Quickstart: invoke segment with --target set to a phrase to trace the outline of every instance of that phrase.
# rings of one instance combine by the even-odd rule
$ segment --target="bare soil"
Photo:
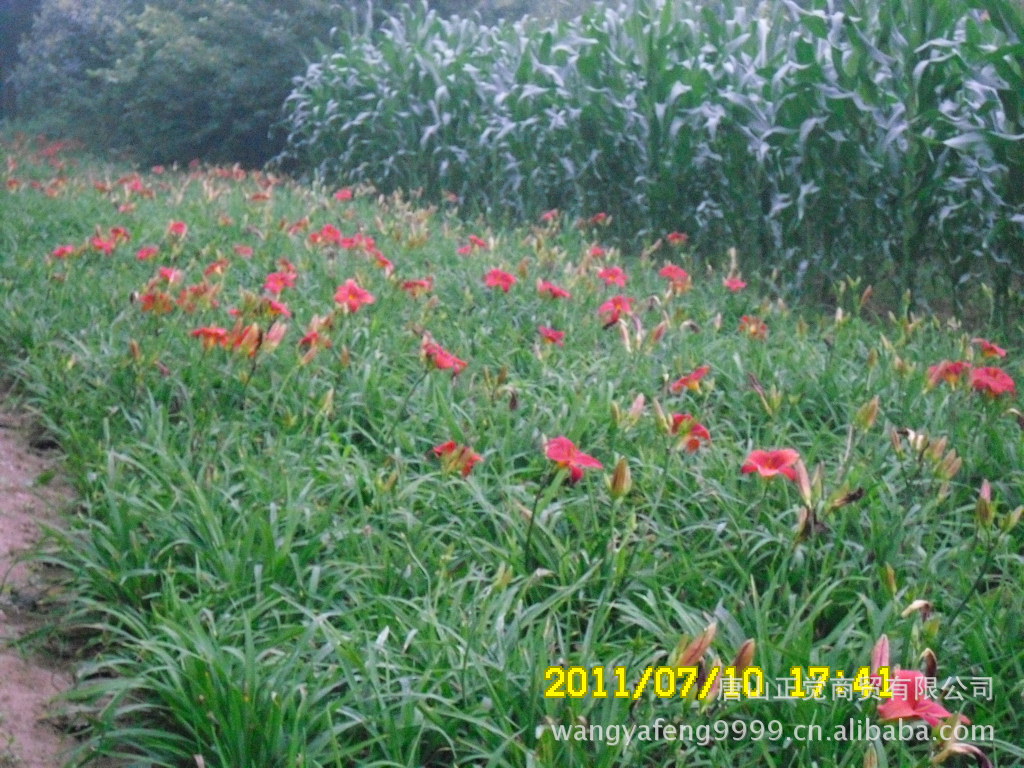
[[[48,580],[39,568],[25,561],[24,557],[41,538],[41,526],[55,526],[60,524],[60,510],[66,506],[71,496],[69,488],[61,481],[57,455],[38,444],[33,447],[26,419],[0,410],[0,768],[59,768],[75,742],[72,736],[60,730],[52,699],[70,687],[72,680],[70,665],[67,661],[45,653],[36,642],[19,642],[44,624]]]

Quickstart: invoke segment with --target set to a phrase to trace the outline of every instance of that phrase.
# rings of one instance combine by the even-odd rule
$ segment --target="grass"
[[[1019,380],[1019,337],[990,339],[1009,350],[1005,359],[985,360],[975,339],[989,331],[892,307],[892,317],[862,318],[864,287],[849,280],[837,289],[835,315],[803,314],[755,284],[733,293],[722,284],[728,269],[696,260],[663,237],[639,254],[604,248],[601,224],[553,219],[521,232],[468,228],[451,212],[358,186],[349,199],[263,174],[208,167],[142,173],[98,164],[58,144],[7,138],[0,247],[0,356],[21,400],[62,448],[80,499],[47,558],[68,576],[64,627],[88,638],[71,703],[90,722],[77,761],[108,754],[146,766],[205,766],[926,765],[942,749],[936,740],[798,740],[795,728],[819,724],[827,735],[853,718],[880,722],[875,700],[811,699],[544,698],[547,666],[624,667],[631,686],[647,665],[674,664],[687,644],[714,624],[708,649],[690,655],[706,674],[754,640],[754,661],[770,684],[812,664],[851,671],[868,666],[878,637],[890,638],[892,667],[921,668],[926,648],[935,654],[938,682],[991,678],[992,695],[946,696],[945,707],[992,729],[995,739],[977,743],[995,765],[1020,765],[1017,708],[1024,678],[1022,627],[1021,429],[1017,394],[984,395],[963,375],[931,385],[928,368],[948,359],[998,366]],[[678,725],[780,723],[785,739],[717,738],[711,742],[558,740],[558,726],[653,724],[658,717]],[[786,447],[799,452],[805,482],[740,473],[752,450]],[[560,435],[602,464],[576,481],[546,452]],[[711,434],[691,452],[668,427],[687,412]],[[375,299],[345,311],[333,296],[350,278]],[[688,270],[693,289],[676,292],[659,272],[667,262]],[[272,315],[269,273],[291,275],[277,296],[291,315]],[[618,294],[635,301],[616,323],[598,309]],[[517,278],[507,293],[484,283],[492,268]],[[626,270],[626,286],[605,285],[598,272],[612,265]],[[464,476],[466,452],[434,450],[450,440],[482,457]],[[557,300],[537,291],[537,280],[548,280],[572,294]],[[672,384],[705,364],[710,371],[693,389]],[[564,346],[543,341],[538,325],[565,331]],[[432,280],[418,296],[406,280]]]

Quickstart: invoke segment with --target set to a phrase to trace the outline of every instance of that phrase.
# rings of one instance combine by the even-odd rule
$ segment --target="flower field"
[[[78,761],[111,754],[139,766],[877,766],[1024,765],[1019,716],[1024,690],[1024,540],[1020,329],[972,327],[873,303],[869,285],[838,283],[829,315],[790,308],[724,251],[715,265],[692,257],[683,232],[663,232],[636,252],[621,252],[604,240],[614,209],[576,220],[551,210],[525,230],[493,230],[409,198],[379,196],[368,186],[313,190],[265,173],[201,166],[140,171],[98,164],[62,144],[15,136],[0,146],[0,358],[14,397],[61,449],[80,498],[41,556],[63,576],[53,632],[78,659],[78,684],[67,703],[84,727]],[[585,731],[655,725],[704,727],[713,739],[576,738]],[[914,726],[911,739],[836,735],[851,721]],[[987,737],[942,738],[943,725],[988,726]]]

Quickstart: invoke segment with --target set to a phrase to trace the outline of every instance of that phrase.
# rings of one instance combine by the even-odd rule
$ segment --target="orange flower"
[[[604,466],[595,458],[580,451],[568,438],[561,436],[549,440],[546,445],[546,457],[555,462],[560,469],[568,469],[570,473],[570,484],[575,484],[581,479],[586,468],[593,468],[600,469]]]
[[[748,456],[746,461],[741,468],[741,473],[746,474],[756,472],[763,477],[770,477],[781,474],[794,481],[798,478],[794,467],[800,460],[800,455],[795,449],[784,448],[770,451],[758,449],[751,452]]]
[[[1015,394],[1015,382],[1005,371],[997,367],[983,367],[973,369],[970,374],[970,384],[973,389],[994,398],[1007,393]]]
[[[203,349],[209,349],[215,346],[224,344],[227,338],[228,334],[227,330],[221,327],[211,326],[194,329],[191,333],[192,336],[201,340]]]
[[[487,287],[498,288],[507,293],[511,287],[516,283],[516,278],[512,275],[500,269],[495,268],[489,271],[484,277],[484,283]]]
[[[669,386],[672,393],[679,393],[686,389],[696,392],[700,392],[700,382],[711,370],[710,366],[706,365],[699,367],[692,372],[679,378]]]

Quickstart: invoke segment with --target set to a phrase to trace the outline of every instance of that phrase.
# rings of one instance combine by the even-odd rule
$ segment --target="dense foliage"
[[[44,557],[66,577],[67,591],[53,590],[65,647],[86,643],[72,710],[85,729],[81,757],[119,752],[132,765],[234,768],[380,766],[530,768],[947,766],[979,750],[998,766],[1020,765],[1019,710],[1024,667],[1024,537],[1020,339],[906,312],[874,324],[859,317],[869,293],[850,280],[836,288],[837,312],[802,318],[737,270],[708,270],[673,231],[641,256],[609,248],[605,212],[579,223],[553,213],[520,232],[465,227],[452,213],[350,187],[324,195],[265,174],[218,167],[148,173],[81,163],[61,145],[24,140],[0,147],[0,370],[62,451],[80,499]],[[729,698],[725,684],[701,697],[672,695],[675,665],[713,671],[754,663],[767,684],[765,698]],[[545,698],[545,667],[569,663],[623,677],[623,695]],[[884,656],[894,672],[936,678],[934,691],[879,701],[841,686]],[[569,726],[652,727],[659,717],[672,726],[715,727],[714,738],[566,739]],[[904,713],[918,738],[835,737],[852,720],[873,726]],[[923,717],[949,711],[990,730],[942,742]],[[798,697],[794,675],[825,665],[834,679]],[[643,668],[667,669],[643,691]]]
[[[1024,16],[1012,0],[811,0],[801,3],[681,3],[638,0],[617,8],[597,8],[570,22],[493,27],[406,10],[371,38],[351,36],[309,69],[288,101],[289,157],[326,178],[456,195],[469,210],[528,219],[554,206],[579,215],[608,210],[619,233],[649,235],[674,228],[692,232],[697,253],[716,254],[734,245],[748,264],[775,267],[780,283],[792,289],[820,289],[822,280],[848,273],[911,290],[938,280],[939,292],[962,302],[965,288],[988,280],[1005,307],[1019,302],[1024,261]]]
[[[21,52],[21,62],[15,74],[21,116],[31,118],[53,135],[83,137],[93,146],[126,149],[140,162],[185,162],[197,158],[260,165],[281,149],[281,136],[270,134],[293,78],[318,51],[317,45],[329,40],[331,29],[346,17],[338,3],[321,0],[233,2],[178,0],[85,0],[45,0]]]

